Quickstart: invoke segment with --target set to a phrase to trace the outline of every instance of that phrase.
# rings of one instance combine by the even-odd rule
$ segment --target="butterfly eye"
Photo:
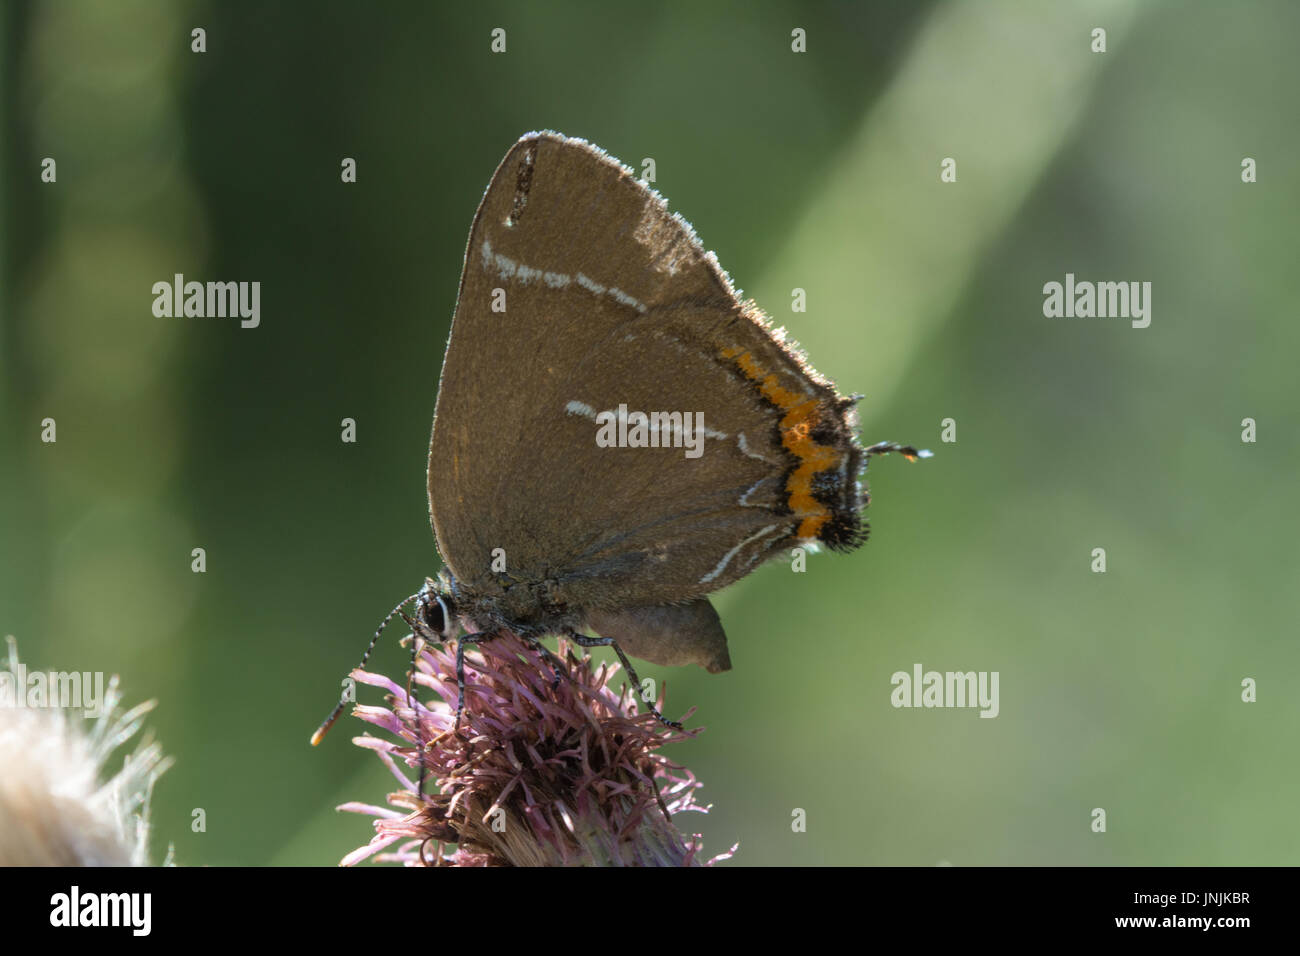
[[[442,637],[449,636],[450,615],[448,606],[442,596],[438,596],[433,600],[422,603],[420,609],[420,615],[422,622],[434,633]]]

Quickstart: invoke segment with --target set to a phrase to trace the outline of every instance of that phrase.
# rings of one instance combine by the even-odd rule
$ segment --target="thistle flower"
[[[666,760],[659,748],[694,735],[666,728],[649,713],[639,713],[632,693],[610,688],[618,667],[593,667],[589,654],[578,659],[562,640],[559,652],[568,674],[555,683],[548,659],[514,634],[504,634],[483,645],[466,663],[466,703],[459,732],[454,730],[457,695],[454,649],[425,644],[418,655],[416,703],[401,685],[381,675],[355,670],[355,680],[387,690],[390,707],[356,705],[353,714],[399,738],[394,741],[367,735],[353,739],[358,746],[374,751],[399,781],[402,789],[388,796],[389,807],[347,802],[338,809],[377,816],[374,839],[342,859],[349,866],[366,858],[409,865],[495,866],[596,865],[708,865],[732,854],[700,861],[700,835],[685,837],[672,822],[676,813],[708,811],[693,800],[700,785],[689,771]],[[423,745],[427,794],[416,793]],[[445,853],[443,844],[456,844],[455,852]]]
[[[8,636],[8,663],[0,678],[8,691],[0,703],[0,866],[148,866],[149,802],[155,781],[173,762],[162,754],[161,747],[145,736],[115,774],[105,778],[104,769],[115,751],[139,731],[153,701],[122,711],[117,676],[110,678],[98,717],[84,718],[54,706],[18,706],[17,694],[26,692],[18,678],[21,671],[14,637]]]

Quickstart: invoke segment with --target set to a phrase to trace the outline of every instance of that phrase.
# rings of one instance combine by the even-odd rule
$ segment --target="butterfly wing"
[[[624,167],[587,143],[550,134],[533,134],[520,140],[497,169],[472,226],[454,322],[442,373],[429,462],[430,512],[442,555],[458,580],[480,588],[500,579],[553,582],[560,603],[582,609],[685,604],[735,580],[796,539],[857,543],[859,450],[852,437],[849,404],[772,333],[754,308],[738,301],[725,274],[686,224]],[[668,447],[609,447],[600,442],[620,412],[670,412],[655,433]],[[685,431],[701,421],[703,432]]]

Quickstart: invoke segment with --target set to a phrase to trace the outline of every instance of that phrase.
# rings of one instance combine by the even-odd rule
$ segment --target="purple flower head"
[[[357,705],[353,714],[396,737],[395,741],[369,735],[353,738],[356,745],[375,751],[402,786],[388,797],[389,808],[351,802],[338,808],[375,816],[375,838],[340,861],[349,866],[367,857],[409,865],[512,866],[579,865],[701,865],[731,856],[700,860],[700,835],[685,837],[672,822],[676,813],[708,811],[693,801],[699,784],[689,771],[670,762],[659,749],[694,735],[662,726],[650,712],[639,713],[633,693],[609,686],[619,667],[593,666],[589,655],[578,658],[562,640],[559,655],[569,673],[557,682],[546,658],[518,636],[506,632],[467,657],[465,710],[459,730],[454,729],[456,704],[455,651],[426,643],[418,655],[416,703],[400,683],[362,670],[352,672],[357,681],[387,690],[389,707]],[[421,743],[424,747],[425,793],[417,796]]]

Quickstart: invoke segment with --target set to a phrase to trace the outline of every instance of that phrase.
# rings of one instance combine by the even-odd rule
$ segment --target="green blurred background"
[[[0,370],[0,622],[31,667],[120,672],[128,701],[157,698],[152,726],[176,764],[155,790],[156,859],[171,841],[181,864],[331,864],[370,836],[369,820],[331,809],[347,799],[381,803],[392,778],[347,738],[362,726],[348,717],[317,750],[306,743],[383,612],[440,566],[427,520],[424,456],[469,223],[492,170],[520,133],[548,127],[591,140],[634,167],[653,156],[659,187],[731,273],[846,391],[862,392],[863,437],[929,445],[933,461],[872,464],[872,541],[854,555],[812,557],[805,575],[773,563],[717,597],[736,668],[723,676],[645,666],[708,732],[672,751],[702,779],[712,814],[682,820],[716,853],[739,841],[736,864],[1295,864],[1300,857],[1296,611],[1297,212],[1300,7],[1290,3],[851,3],[169,4],[6,2],[1,9],[3,205]],[[919,662],[931,670],[999,670],[1002,714],[891,708],[889,675]],[[1070,271],[1082,279],[1152,281],[1153,324],[1044,318],[1042,286]],[[262,323],[153,317],[151,285],[178,272],[199,280],[260,280]],[[401,676],[406,657],[394,640],[379,649],[379,669]],[[358,183],[340,183],[341,158],[357,158]],[[359,442],[339,442],[341,418],[357,419]],[[1108,833],[1090,832],[1092,807],[1107,809]],[[1242,157],[1257,159],[1259,183],[1241,182]],[[1244,677],[1259,680],[1259,702],[1240,702]],[[942,158],[957,159],[957,183],[939,182]],[[1257,419],[1259,442],[1242,444],[1242,418]],[[808,312],[791,314],[792,288],[807,289]],[[206,548],[207,573],[191,573],[191,548]],[[57,444],[39,441],[44,417],[57,419]],[[57,159],[57,183],[40,182],[42,158]],[[1108,573],[1090,572],[1094,547],[1107,549]],[[192,28],[207,30],[207,53],[190,52]],[[1092,28],[1107,28],[1107,53],[1092,53]],[[494,27],[507,30],[507,52],[489,51]],[[958,442],[940,442],[940,420],[952,417]],[[793,28],[807,30],[807,53],[791,52]],[[807,811],[807,833],[791,832],[792,809]],[[207,832],[190,832],[195,807],[206,810]]]

